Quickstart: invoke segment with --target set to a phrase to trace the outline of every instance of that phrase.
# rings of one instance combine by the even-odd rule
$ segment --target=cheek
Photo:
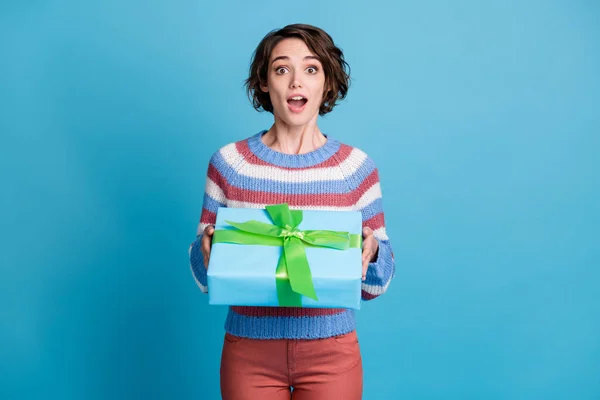
[[[313,103],[313,107],[317,108],[318,109],[321,105],[325,97],[325,93],[322,90],[322,88],[316,88],[312,97],[314,99]]]
[[[285,96],[277,86],[273,85],[274,86],[270,86],[269,94],[271,99],[273,103],[278,102],[280,102]]]
[[[322,101],[325,96],[326,86],[325,82],[322,80],[315,84],[314,93],[315,93],[315,97],[320,99]]]

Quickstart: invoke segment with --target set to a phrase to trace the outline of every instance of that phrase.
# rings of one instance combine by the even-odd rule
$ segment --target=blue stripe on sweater
[[[370,219],[383,211],[381,198],[376,199],[359,210],[361,212],[363,221],[366,221]]]
[[[190,262],[192,271],[195,277],[203,286],[207,286],[207,272],[203,262],[203,256],[201,250],[201,235],[193,242],[190,254]]]
[[[209,196],[206,192],[204,196],[203,208],[211,212],[216,213],[219,207],[223,207],[226,205],[225,204],[218,201]]]
[[[340,179],[333,179],[324,181],[304,182],[285,182],[263,178],[257,178],[245,176],[240,174],[226,162],[221,153],[219,152],[212,157],[211,162],[221,175],[227,179],[228,183],[242,189],[249,190],[258,190],[274,193],[303,194],[324,194],[328,193],[343,194],[356,189],[369,174],[373,171],[375,167],[373,163],[366,160],[361,165],[351,176],[344,178],[340,169],[339,175]]]

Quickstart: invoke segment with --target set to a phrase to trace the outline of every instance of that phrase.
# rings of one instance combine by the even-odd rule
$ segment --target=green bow
[[[275,274],[278,299],[280,306],[295,307],[302,307],[301,296],[304,295],[316,301],[317,297],[313,283],[312,276],[305,251],[305,247],[324,247],[341,250],[345,250],[349,248],[360,248],[362,243],[362,236],[358,234],[351,234],[347,232],[324,230],[302,230],[298,229],[303,217],[303,212],[299,210],[290,210],[286,203],[282,204],[266,206],[267,211],[274,225],[253,220],[241,223],[225,221],[237,230],[215,230],[213,237],[213,243],[228,243],[252,245],[282,246],[283,248]]]

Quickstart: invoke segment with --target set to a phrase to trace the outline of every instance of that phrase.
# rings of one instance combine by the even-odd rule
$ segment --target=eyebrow
[[[272,60],[271,64],[272,64],[276,61],[281,60],[287,60],[291,59],[287,56],[279,56]],[[320,62],[319,58],[315,56],[307,56],[303,59],[306,60],[304,61],[313,59],[318,61]]]

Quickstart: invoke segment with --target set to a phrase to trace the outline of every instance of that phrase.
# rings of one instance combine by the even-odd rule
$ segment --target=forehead
[[[304,41],[300,39],[296,38],[287,38],[280,41],[273,49],[271,54],[270,61],[274,60],[275,58],[285,56],[291,59],[295,58],[302,59],[307,56],[317,56],[312,53]]]

